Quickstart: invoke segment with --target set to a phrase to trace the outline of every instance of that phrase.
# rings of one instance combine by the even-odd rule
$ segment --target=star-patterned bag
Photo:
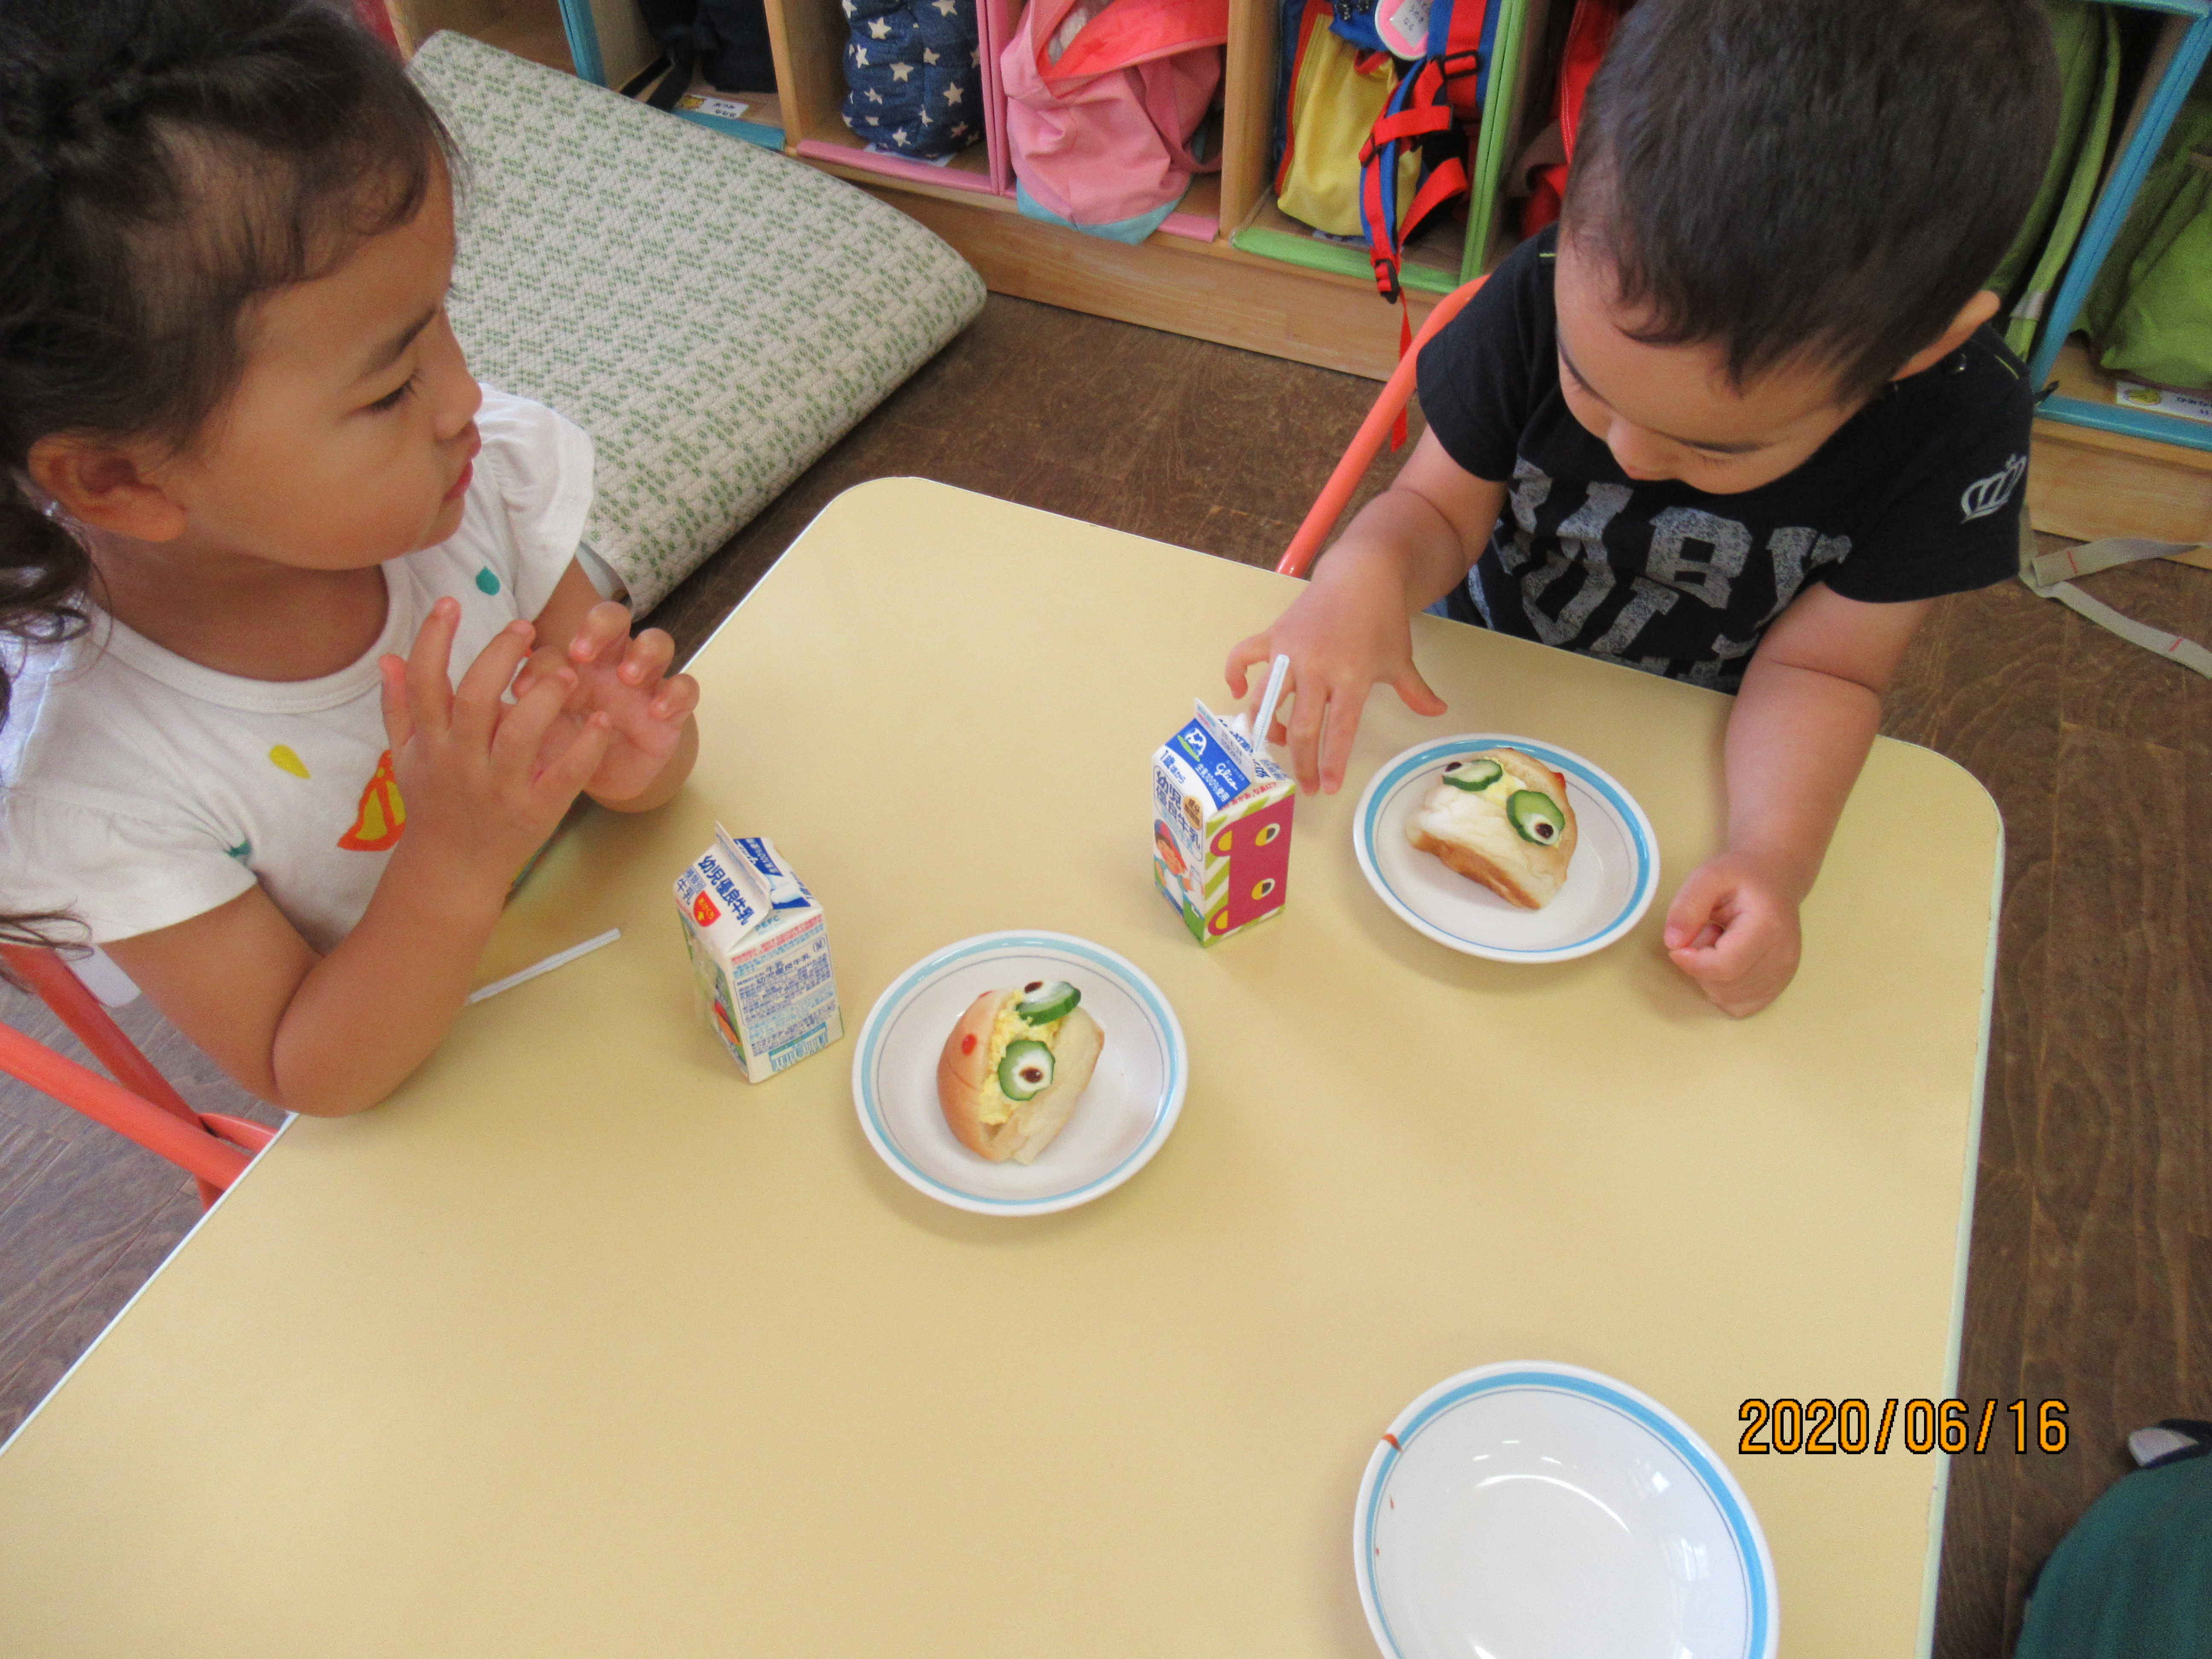
[[[1200,161],[1189,149],[1222,82],[1228,0],[1031,0],[1000,59],[1012,165],[1025,193],[1055,219],[1109,235],[1124,225],[1147,230],[1181,199],[1194,173],[1218,168],[1219,160]]]
[[[975,0],[841,0],[850,32],[843,58],[848,92],[842,108],[846,123],[864,142],[886,151],[927,160],[952,155],[982,138],[982,87]]]

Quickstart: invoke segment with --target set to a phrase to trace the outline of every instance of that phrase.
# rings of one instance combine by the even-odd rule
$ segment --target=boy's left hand
[[[624,802],[643,793],[658,779],[683,738],[687,722],[699,699],[699,686],[690,675],[667,673],[675,647],[668,633],[653,628],[630,634],[631,614],[625,605],[602,600],[590,608],[564,649],[553,641],[534,653],[516,679],[516,696],[526,695],[537,678],[566,665],[577,681],[563,708],[563,721],[578,727],[596,711],[607,714],[614,734],[605,760],[585,787],[601,802]],[[565,743],[572,734],[565,730],[553,734]]]
[[[1729,851],[1708,860],[1686,878],[1669,908],[1662,935],[1669,957],[1723,1012],[1739,1018],[1755,1013],[1774,1000],[1790,983],[1799,964],[1802,942],[1798,898],[1793,884],[1753,856]]]

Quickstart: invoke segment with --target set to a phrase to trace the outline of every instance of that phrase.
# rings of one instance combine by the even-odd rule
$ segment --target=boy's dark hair
[[[1870,395],[1912,356],[1940,337],[2004,256],[2035,198],[2054,140],[2059,82],[2047,24],[2037,0],[1644,0],[1627,15],[1587,94],[1561,233],[1614,269],[1622,305],[1649,319],[1636,337],[1652,343],[1719,343],[1739,386],[1789,360],[1808,360],[1831,369],[1844,398]]]
[[[8,708],[7,667],[23,644],[60,641],[83,627],[91,563],[83,544],[27,495],[27,459],[37,440],[63,433],[117,440],[151,437],[182,447],[229,395],[244,368],[244,315],[257,297],[333,269],[361,237],[406,222],[426,198],[451,142],[394,56],[341,10],[310,0],[7,0],[0,8],[0,720]],[[25,919],[0,916],[0,939],[26,937]]]

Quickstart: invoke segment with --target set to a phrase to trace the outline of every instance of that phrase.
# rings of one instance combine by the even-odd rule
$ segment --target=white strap
[[[2191,552],[2194,544],[2157,542],[2145,538],[2109,538],[2048,553],[2039,552],[2026,513],[2021,519],[2022,547],[2021,580],[2033,592],[2057,601],[2113,634],[2207,678],[2212,679],[2212,651],[2196,642],[2131,619],[2091,596],[2065,578],[2089,574],[2127,563]]]
[[[2212,650],[2179,635],[2167,633],[2127,617],[2069,582],[2059,582],[2040,592],[2118,635],[2172,660],[2209,678],[2212,678]]]
[[[2033,585],[2047,585],[2093,574],[2128,563],[2194,552],[2197,544],[2164,542],[2138,538],[2109,538],[2045,553],[2035,553],[2029,562]]]

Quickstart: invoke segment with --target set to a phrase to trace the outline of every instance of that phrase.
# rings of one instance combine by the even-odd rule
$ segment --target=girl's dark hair
[[[2059,81],[2047,23],[2038,0],[1642,0],[1624,19],[1583,105],[1562,234],[1615,270],[1622,304],[1646,313],[1648,343],[1720,343],[1738,385],[1801,356],[1831,369],[1844,397],[1869,395],[1943,333],[1998,264],[2030,210],[2054,142]]]
[[[453,147],[440,121],[392,53],[337,7],[308,0],[0,0],[0,720],[8,710],[8,673],[24,647],[62,641],[83,628],[92,567],[86,546],[28,493],[27,459],[37,440],[60,433],[112,440],[152,438],[182,448],[233,391],[244,368],[246,312],[257,297],[333,270],[361,238],[407,222],[423,202]],[[0,917],[0,939],[36,939],[41,918]]]

